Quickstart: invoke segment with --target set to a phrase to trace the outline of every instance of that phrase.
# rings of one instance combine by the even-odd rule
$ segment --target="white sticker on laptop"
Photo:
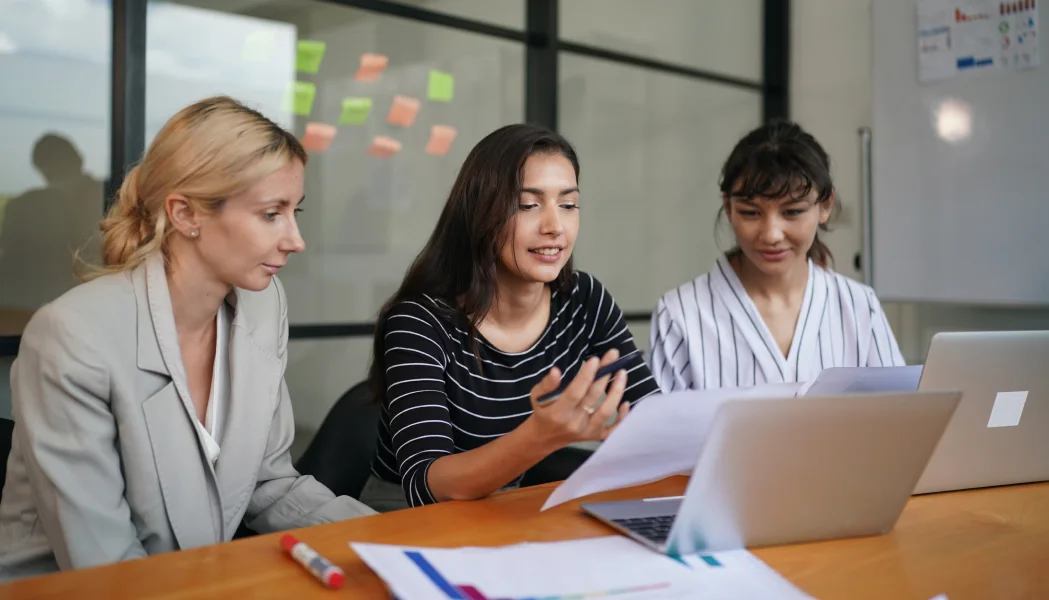
[[[988,428],[1001,427],[1010,427],[1017,426],[1020,422],[1021,416],[1028,395],[1028,391],[1015,391],[1011,392],[999,392],[996,396],[987,426]]]

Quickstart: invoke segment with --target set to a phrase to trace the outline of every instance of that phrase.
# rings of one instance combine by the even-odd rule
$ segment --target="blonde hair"
[[[166,214],[165,200],[170,194],[177,193],[185,197],[195,209],[206,214],[220,210],[225,200],[245,191],[264,178],[295,160],[307,163],[307,153],[294,136],[258,112],[225,95],[200,100],[176,113],[157,134],[140,162],[129,171],[115,197],[115,201],[100,224],[102,265],[81,276],[83,280],[135,268],[156,252],[167,253],[167,241],[173,230]]]

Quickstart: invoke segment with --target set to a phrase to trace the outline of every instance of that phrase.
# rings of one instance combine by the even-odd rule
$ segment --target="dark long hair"
[[[839,209],[831,176],[829,156],[816,139],[797,124],[786,120],[772,120],[751,131],[740,140],[730,154],[722,169],[719,185],[724,198],[738,197],[747,198],[763,197],[767,198],[804,197],[814,189],[817,191],[816,205],[833,201],[832,211]],[[807,254],[818,266],[825,268],[833,262],[832,251],[819,239],[818,232]],[[818,227],[823,231],[830,231],[825,222]],[[719,221],[724,212],[724,202],[718,216]],[[729,254],[739,253],[739,248],[734,248]]]
[[[368,378],[374,400],[385,398],[386,391],[384,362],[384,323],[391,308],[401,301],[420,298],[424,294],[442,300],[448,307],[429,305],[446,319],[460,314],[467,320],[473,353],[479,357],[476,341],[477,327],[490,310],[496,290],[496,273],[499,251],[509,233],[507,226],[517,211],[522,188],[521,176],[526,160],[535,154],[559,154],[570,161],[578,178],[580,169],[576,153],[567,140],[549,129],[529,124],[516,124],[502,127],[485,137],[472,149],[462,166],[436,225],[426,244],[410,266],[399,288],[379,311]],[[552,285],[555,290],[568,291],[572,280],[573,266],[570,257]]]

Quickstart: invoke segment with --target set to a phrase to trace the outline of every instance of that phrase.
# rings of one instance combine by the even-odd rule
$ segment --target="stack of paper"
[[[554,491],[543,506],[542,510],[594,493],[653,482],[677,474],[689,474],[694,468],[718,407],[726,401],[758,397],[792,399],[800,388],[801,383],[764,385],[743,389],[718,389],[682,392],[654,396],[641,401],[587,460]]]
[[[774,598],[780,600],[809,598],[751,554],[743,550],[688,557],[683,563],[649,550],[623,537],[612,536],[585,540],[544,543],[529,543],[496,548],[438,549],[355,543],[349,544],[366,564],[380,576],[399,600],[559,600],[571,598],[614,597],[618,600],[751,599]]]
[[[917,391],[923,367],[921,364],[901,367],[839,367],[823,369],[815,380],[804,386],[798,394],[806,396],[869,393],[905,392]]]

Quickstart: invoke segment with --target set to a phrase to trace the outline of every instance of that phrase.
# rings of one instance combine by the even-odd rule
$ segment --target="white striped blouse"
[[[811,382],[824,368],[848,366],[903,366],[905,362],[878,300],[871,288],[847,277],[821,268],[809,260],[809,276],[798,320],[788,353],[784,355],[726,257],[721,255],[710,272],[665,293],[660,299],[652,316],[650,367],[662,391],[727,387],[746,387],[768,383]]]

